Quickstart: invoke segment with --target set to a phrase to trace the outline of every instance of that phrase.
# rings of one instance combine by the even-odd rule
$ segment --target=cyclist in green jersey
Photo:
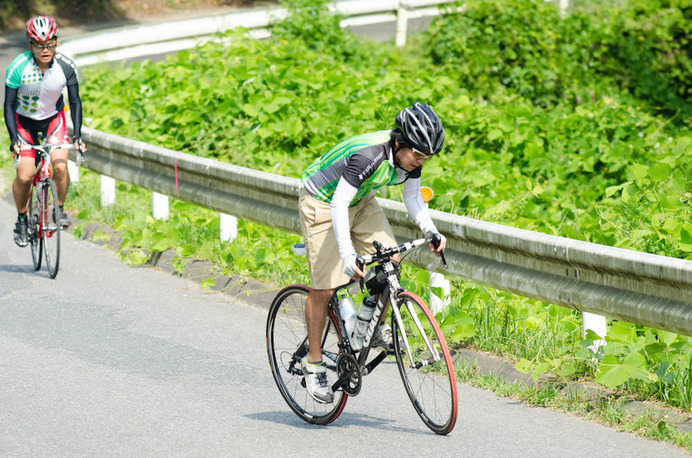
[[[420,193],[420,179],[423,164],[443,148],[445,134],[441,121],[428,105],[416,103],[402,110],[396,117],[394,129],[360,135],[341,142],[310,165],[303,173],[299,204],[300,224],[306,247],[312,287],[307,299],[306,310],[309,351],[301,363],[309,394],[318,402],[329,403],[333,401],[333,394],[327,382],[326,371],[321,352],[321,336],[325,325],[327,305],[336,287],[345,283],[351,278],[358,279],[365,274],[356,264],[357,255],[373,253],[373,241],[377,240],[386,246],[393,246],[397,244],[390,226],[375,198],[376,190],[382,186],[403,185],[403,200],[410,215],[424,233],[438,233]],[[391,347],[391,329],[383,323],[373,337],[375,346]],[[445,239],[443,235],[438,248],[430,247],[438,256],[445,246]]]

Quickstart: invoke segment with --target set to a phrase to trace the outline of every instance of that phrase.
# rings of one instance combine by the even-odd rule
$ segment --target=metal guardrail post
[[[71,183],[75,183],[79,182],[79,169],[74,161],[70,160],[69,159],[67,165],[68,169],[68,173],[70,180]]]
[[[101,206],[106,207],[115,203],[116,194],[115,193],[115,180],[112,178],[105,175],[101,175],[100,179],[101,199]]]
[[[588,312],[582,312],[582,337],[586,338],[587,331],[590,330],[600,337],[603,338],[607,335],[607,330],[606,317]],[[594,341],[590,347],[592,351],[597,352],[600,347],[606,345],[605,339],[599,339]]]
[[[219,213],[220,223],[220,240],[232,242],[237,237],[238,231],[238,220],[235,216],[229,215],[225,213]]]
[[[400,3],[397,12],[395,43],[396,47],[402,47],[406,44],[408,21],[408,12],[402,1]]]
[[[561,16],[564,17],[567,13],[569,6],[569,0],[559,0],[559,8]]]
[[[169,198],[165,195],[157,192],[153,192],[152,196],[152,200],[153,214],[154,219],[165,220],[169,219]]]

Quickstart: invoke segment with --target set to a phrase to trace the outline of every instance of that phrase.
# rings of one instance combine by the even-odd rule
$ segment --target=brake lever
[[[443,266],[444,264],[445,269],[448,269],[448,265],[446,261],[446,259],[444,255],[444,251],[443,249],[440,253],[440,255],[442,260]]]
[[[432,235],[431,242],[434,248],[440,247],[439,246],[441,242],[441,237],[439,233],[436,233]],[[446,259],[444,255],[444,251],[443,249],[440,253],[443,265],[444,265],[445,269],[448,269],[448,265],[446,261]]]
[[[365,264],[365,263],[364,259],[360,256],[359,255],[356,259],[356,265],[358,268],[359,269],[364,272]]]

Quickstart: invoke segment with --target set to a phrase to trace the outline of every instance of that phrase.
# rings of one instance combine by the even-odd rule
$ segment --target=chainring
[[[346,374],[351,374],[348,382],[342,387],[343,391],[352,396],[356,395],[360,392],[362,385],[362,376],[359,365],[353,356],[342,351],[338,356],[336,362],[337,370],[337,374],[339,378],[343,377]]]

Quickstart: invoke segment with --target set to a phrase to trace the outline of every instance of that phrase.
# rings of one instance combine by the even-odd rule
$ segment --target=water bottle
[[[360,350],[362,346],[362,341],[374,312],[376,304],[376,300],[374,296],[366,296],[363,301],[358,312],[355,329],[352,340],[352,346],[354,341]]]
[[[351,297],[347,296],[343,296],[339,301],[339,309],[341,317],[344,322],[346,334],[350,337],[353,333],[355,328],[356,322],[356,311],[354,303]]]

